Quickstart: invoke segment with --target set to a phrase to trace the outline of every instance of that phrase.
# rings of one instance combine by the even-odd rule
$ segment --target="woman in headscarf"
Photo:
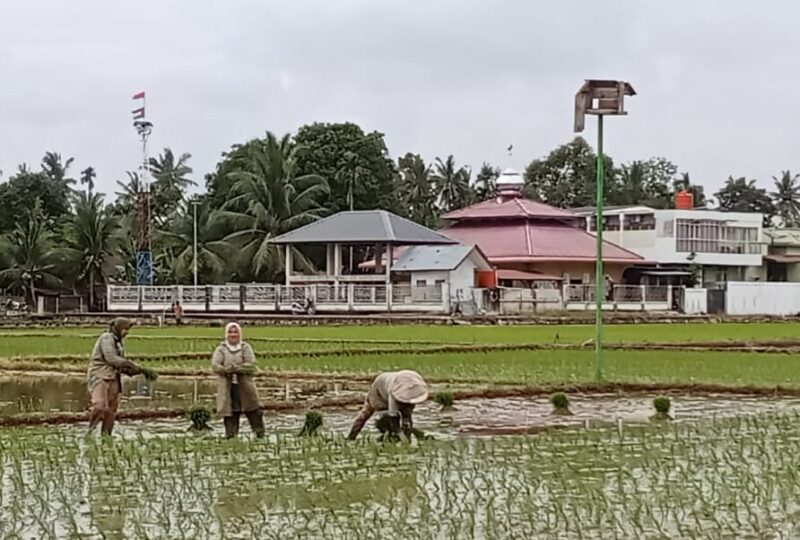
[[[134,363],[125,357],[124,340],[134,323],[127,318],[115,318],[111,322],[108,330],[101,335],[94,346],[91,356],[87,376],[87,384],[91,398],[89,431],[93,431],[100,422],[102,422],[102,435],[111,435],[114,425],[119,404],[119,397],[122,388],[121,381],[121,374],[132,376],[140,373],[140,368]]]
[[[387,411],[394,425],[398,426],[402,423],[403,431],[408,437],[413,429],[413,421],[412,416],[415,405],[424,402],[428,397],[428,388],[427,384],[419,373],[409,370],[403,370],[395,372],[384,372],[377,377],[372,384],[363,407],[353,424],[348,438],[352,440],[356,438],[369,418],[377,411]]]
[[[236,323],[229,323],[225,328],[225,339],[216,349],[212,358],[212,369],[218,375],[217,398],[217,414],[223,418],[226,438],[232,438],[238,435],[241,413],[246,416],[257,438],[262,438],[265,433],[263,416],[258,399],[257,390],[252,378],[252,374],[255,367],[255,355],[250,345],[243,341],[241,327]]]

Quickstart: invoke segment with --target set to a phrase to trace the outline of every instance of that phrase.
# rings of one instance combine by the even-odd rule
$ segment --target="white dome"
[[[523,178],[517,171],[512,168],[506,168],[496,180],[498,187],[502,186],[513,187],[522,187],[525,183]]]

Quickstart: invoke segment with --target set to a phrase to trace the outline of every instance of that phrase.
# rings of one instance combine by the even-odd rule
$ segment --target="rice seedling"
[[[553,408],[552,414],[555,415],[568,416],[573,414],[570,409],[570,401],[567,395],[559,392],[552,395],[550,399],[551,404]]]
[[[454,394],[450,391],[442,391],[434,394],[434,400],[437,404],[441,405],[441,411],[444,412],[451,411],[455,409],[454,404]]]
[[[208,431],[212,429],[209,423],[212,417],[211,410],[205,404],[197,403],[189,407],[188,416],[191,422],[190,430],[198,432]]]
[[[655,414],[650,417],[651,420],[656,421],[662,421],[671,420],[671,417],[669,413],[671,409],[671,401],[668,397],[660,396],[653,399],[653,406],[655,410]]]
[[[305,422],[298,436],[312,437],[317,436],[319,430],[323,424],[323,418],[322,414],[316,411],[308,411],[305,416]]]
[[[140,374],[148,381],[153,382],[158,379],[158,373],[153,369],[149,367],[145,366],[140,366]]]

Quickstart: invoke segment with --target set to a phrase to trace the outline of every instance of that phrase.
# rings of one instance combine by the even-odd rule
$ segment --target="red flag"
[[[135,94],[134,95],[132,99],[136,100],[137,99],[144,99],[145,97],[145,92],[143,91]]]
[[[145,109],[146,108],[142,107],[132,111],[133,117],[135,119],[141,119],[145,117]]]

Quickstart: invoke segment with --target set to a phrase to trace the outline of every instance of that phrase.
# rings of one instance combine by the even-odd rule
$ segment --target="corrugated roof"
[[[562,277],[547,274],[539,272],[529,272],[511,269],[498,269],[496,273],[499,280],[535,281],[563,281]]]
[[[458,244],[450,246],[413,246],[404,250],[394,265],[392,269],[396,271],[413,271],[452,270],[458,267],[463,260],[468,257],[470,253],[474,248],[470,246]]]
[[[465,244],[474,244],[481,248],[491,262],[580,261],[591,261],[595,260],[596,238],[581,228],[572,227],[557,221],[531,222],[519,220],[506,222],[494,222],[485,224],[469,223],[457,224],[444,230],[447,235],[460,241]],[[603,260],[609,262],[641,263],[644,259],[636,254],[608,241],[603,242]]]
[[[369,211],[349,211],[341,212],[291,231],[272,240],[275,244],[322,244],[333,243],[364,244],[387,243],[397,245],[431,245],[456,244],[456,241],[440,233],[384,210],[373,210]]]
[[[560,218],[571,220],[577,220],[582,218],[569,211],[521,197],[501,197],[473,205],[444,215],[444,219],[457,221],[486,219],[493,218],[499,219],[518,218],[545,218],[549,219]]]

